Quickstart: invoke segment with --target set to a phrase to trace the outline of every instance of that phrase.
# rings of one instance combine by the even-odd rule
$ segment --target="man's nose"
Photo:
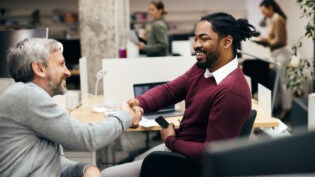
[[[65,73],[67,77],[70,77],[71,75],[71,73],[67,67],[65,69]]]

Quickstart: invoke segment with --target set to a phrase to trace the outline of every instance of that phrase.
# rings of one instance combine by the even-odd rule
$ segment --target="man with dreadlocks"
[[[128,101],[130,107],[137,106],[142,107],[145,113],[153,112],[172,104],[185,100],[185,111],[178,131],[175,131],[174,127],[171,123],[166,129],[161,129],[161,138],[165,143],[152,149],[148,152],[166,150],[182,154],[197,163],[201,162],[207,145],[211,142],[235,137],[239,136],[243,124],[249,116],[251,109],[251,92],[237,61],[236,51],[239,43],[255,34],[255,28],[245,19],[236,19],[230,15],[225,13],[214,13],[201,18],[196,27],[194,39],[194,47],[197,62],[185,73],[172,81],[160,86],[155,87],[148,91],[142,95]],[[102,176],[107,177],[124,177],[139,176],[142,159],[137,160],[129,163],[108,168],[102,171]]]

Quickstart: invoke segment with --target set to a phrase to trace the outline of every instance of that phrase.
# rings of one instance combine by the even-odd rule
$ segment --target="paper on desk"
[[[147,128],[148,127],[158,126],[158,125],[155,120],[156,119],[149,119],[144,116],[142,116],[142,118],[140,122],[139,121],[139,125]]]
[[[138,37],[137,36],[135,31],[131,30],[125,30],[127,29],[123,30],[123,34],[133,43],[137,45],[138,45],[139,41]]]
[[[262,131],[268,135],[273,138],[278,137],[288,136],[292,135],[288,132],[287,128],[289,127],[280,120],[278,119],[277,118],[279,125],[278,127],[268,127],[260,128]]]
[[[277,119],[277,120],[279,124],[279,126],[278,127],[274,127],[274,130],[279,133],[287,130],[288,126],[279,119]]]

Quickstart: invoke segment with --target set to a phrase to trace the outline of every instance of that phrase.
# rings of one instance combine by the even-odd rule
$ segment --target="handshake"
[[[143,115],[143,110],[140,106],[140,104],[138,100],[136,99],[131,99],[127,101],[124,101],[121,105],[121,110],[126,111],[129,115],[132,121],[131,129],[132,128],[137,128],[141,119],[142,113]]]

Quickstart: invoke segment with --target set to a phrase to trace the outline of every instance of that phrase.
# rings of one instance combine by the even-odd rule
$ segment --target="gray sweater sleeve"
[[[36,132],[37,136],[45,138],[62,145],[64,147],[75,150],[84,151],[93,151],[107,145],[113,141],[123,133],[122,127],[119,120],[110,117],[99,122],[84,124],[73,118],[63,109],[56,105],[53,99],[45,92],[39,88],[36,92],[28,87],[24,90],[24,94],[20,94],[14,98],[20,100],[10,100],[14,102],[16,108],[21,111],[14,111],[15,116],[20,123]],[[131,120],[126,111],[119,111],[114,115],[119,118],[123,124],[126,129],[131,126]]]

